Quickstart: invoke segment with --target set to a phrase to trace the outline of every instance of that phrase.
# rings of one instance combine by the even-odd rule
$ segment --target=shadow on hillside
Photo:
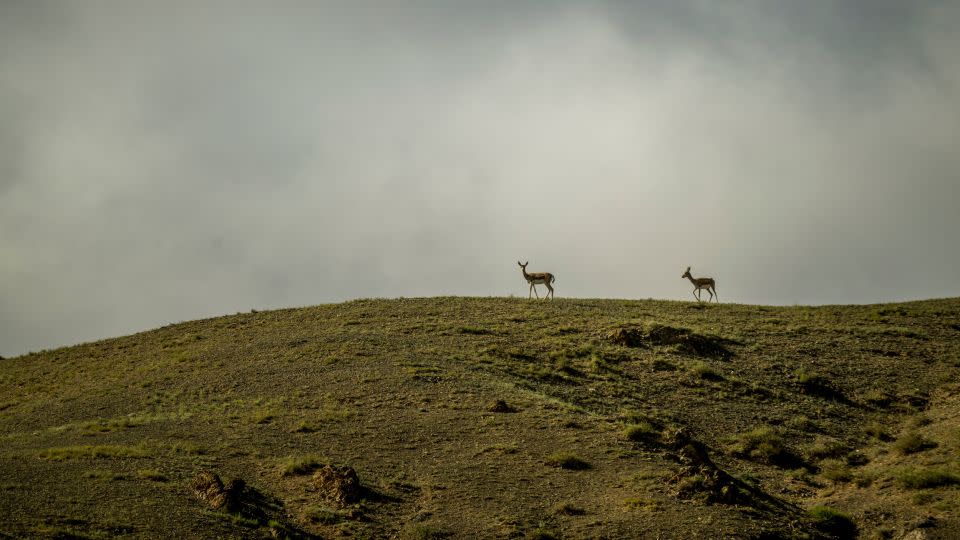
[[[660,451],[666,458],[679,464],[681,468],[666,482],[676,487],[674,495],[682,500],[694,501],[704,504],[722,504],[749,509],[752,514],[769,518],[774,523],[790,523],[792,528],[807,529],[804,534],[816,538],[823,537],[809,527],[803,509],[787,501],[765,492],[759,487],[743,481],[726,472],[712,460],[707,445],[693,437],[686,428],[681,427],[662,430],[659,423],[655,422],[645,429],[632,432],[629,437],[632,441],[649,449]],[[764,538],[793,538],[793,535],[781,536],[772,531],[766,531],[760,536]]]
[[[656,324],[644,328],[627,326],[615,329],[608,334],[608,339],[615,344],[631,347],[674,346],[676,351],[682,354],[719,359],[727,359],[735,355],[727,346],[742,344],[734,340],[709,335],[699,334],[689,329]]]
[[[233,479],[225,485],[216,473],[202,472],[194,478],[192,487],[197,498],[205,502],[215,509],[243,518],[240,524],[261,528],[269,528],[271,536],[292,539],[312,540],[321,538],[287,523],[284,519],[282,501],[270,496],[247,484],[240,478]]]
[[[705,444],[693,438],[686,429],[680,428],[664,434],[657,443],[667,449],[667,456],[681,465],[681,470],[670,480],[678,486],[677,495],[682,498],[698,499],[708,504],[714,503],[747,506],[758,510],[794,516],[799,516],[802,512],[801,508],[767,493],[760,489],[732,476],[713,462]]]
[[[825,399],[846,405],[856,405],[847,396],[828,379],[822,375],[809,373],[800,373],[798,380],[799,387],[803,393],[809,395]]]

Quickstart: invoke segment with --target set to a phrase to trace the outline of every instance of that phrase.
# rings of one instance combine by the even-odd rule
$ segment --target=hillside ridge
[[[15,536],[136,537],[388,537],[409,538],[482,537],[844,538],[856,533],[865,538],[951,538],[959,534],[960,436],[960,298],[886,304],[784,307],[649,300],[436,297],[357,300],[336,304],[253,312],[178,323],[126,336],[0,360],[0,532]],[[198,478],[204,478],[205,497],[196,493]]]

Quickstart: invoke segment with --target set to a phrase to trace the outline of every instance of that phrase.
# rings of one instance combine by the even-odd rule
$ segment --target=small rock
[[[192,488],[197,498],[207,503],[214,509],[219,509],[227,506],[228,499],[227,492],[220,477],[216,474],[208,471],[203,471],[194,477],[192,484]]]
[[[349,504],[359,501],[361,493],[360,481],[355,470],[350,467],[341,467],[326,465],[313,474],[313,481],[323,497],[340,504]]]

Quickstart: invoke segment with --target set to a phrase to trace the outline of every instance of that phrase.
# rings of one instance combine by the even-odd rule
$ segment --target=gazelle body
[[[518,264],[521,268],[523,276],[530,286],[530,294],[527,295],[529,299],[534,293],[539,300],[539,295],[536,290],[536,285],[543,284],[548,288],[548,292],[545,296],[545,300],[547,297],[554,298],[554,289],[551,284],[555,281],[555,276],[549,272],[527,273],[526,268],[528,262],[521,264],[518,260]]]
[[[712,278],[693,278],[690,272],[690,268],[689,266],[681,277],[686,278],[695,286],[693,293],[698,302],[702,301],[699,293],[701,289],[706,289],[710,295],[708,303],[716,297],[717,299],[717,303],[719,303],[715,288],[715,280]]]

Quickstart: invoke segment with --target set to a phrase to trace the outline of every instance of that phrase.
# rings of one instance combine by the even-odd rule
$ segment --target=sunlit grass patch
[[[911,454],[920,452],[937,447],[937,443],[915,432],[910,432],[900,436],[893,445],[894,450],[903,455]]]
[[[851,538],[856,535],[857,527],[850,516],[838,510],[825,506],[814,506],[808,510],[808,514],[817,528],[826,532],[837,535],[844,538]]]
[[[696,361],[689,368],[691,373],[695,376],[701,379],[711,381],[720,381],[724,379],[723,375],[704,361]]]
[[[927,489],[960,484],[960,476],[957,472],[941,468],[912,468],[898,471],[894,473],[894,477],[900,486],[907,489]]]
[[[806,448],[805,453],[808,460],[816,461],[831,458],[836,458],[847,454],[850,450],[848,446],[842,442],[837,440],[824,437],[820,437],[813,443]]]
[[[289,457],[282,461],[279,467],[280,476],[292,476],[309,474],[325,465],[325,460],[317,456],[309,455],[298,457]]]
[[[638,423],[629,425],[625,428],[624,433],[625,437],[630,440],[636,442],[649,442],[656,441],[660,436],[660,429],[655,425],[648,421],[641,421]]]
[[[843,483],[850,482],[854,477],[853,473],[847,463],[841,460],[833,459],[826,459],[820,463],[822,477],[837,483]]]
[[[166,482],[169,480],[167,476],[155,469],[141,469],[137,471],[137,476],[142,479],[157,482]]]
[[[38,454],[40,458],[55,461],[60,461],[72,459],[138,458],[151,456],[143,445],[136,446],[92,445],[73,446],[50,448],[42,451]]]
[[[660,504],[655,500],[647,498],[629,498],[624,501],[624,508],[628,510],[634,510],[649,511],[651,512],[659,510]]]
[[[750,431],[726,438],[728,453],[735,456],[788,468],[795,468],[801,464],[799,458],[788,449],[782,436],[773,429],[766,427],[760,427]]]

